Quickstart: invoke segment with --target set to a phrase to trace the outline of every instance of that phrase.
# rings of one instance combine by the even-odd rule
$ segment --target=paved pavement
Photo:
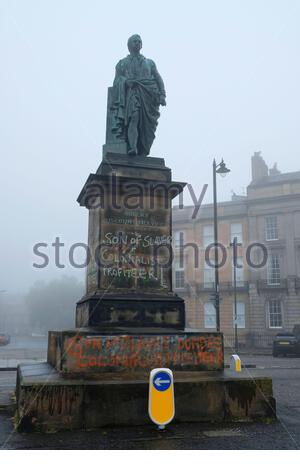
[[[170,424],[165,432],[158,432],[154,425],[140,427],[108,428],[87,432],[78,431],[49,434],[22,434],[14,431],[12,409],[7,407],[11,400],[15,383],[15,372],[0,372],[0,448],[7,449],[300,449],[300,358],[274,358],[270,356],[254,355],[242,355],[242,363],[256,365],[256,371],[260,371],[264,375],[271,375],[273,379],[274,394],[277,400],[278,422],[271,424],[234,424],[227,425],[189,424],[180,425]],[[251,368],[247,371],[251,375]]]

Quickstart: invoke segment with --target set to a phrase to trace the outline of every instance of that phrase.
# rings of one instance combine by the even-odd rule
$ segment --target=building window
[[[185,286],[185,277],[184,268],[182,265],[181,267],[178,259],[176,262],[175,260],[175,288],[178,289],[183,289]]]
[[[205,328],[211,329],[215,329],[216,327],[216,314],[215,307],[213,303],[205,303],[204,306],[204,324]]]
[[[267,280],[268,284],[273,285],[280,285],[280,265],[279,254],[274,253],[269,255],[268,259],[267,272]]]
[[[182,231],[175,231],[173,236],[174,246],[175,248],[179,248],[179,247],[184,245],[184,232]]]
[[[282,312],[281,301],[277,299],[272,299],[274,300],[269,300],[268,304],[269,318],[269,327],[272,328],[282,328]]]
[[[243,257],[241,256],[237,256],[236,261],[236,266],[237,264],[236,271],[236,286],[239,287],[243,287],[244,283],[244,274]],[[232,284],[234,284],[234,268],[233,259],[232,262]],[[237,267],[240,266],[242,267]]]
[[[175,271],[175,288],[180,289],[184,288],[185,284],[185,279],[184,272],[183,270],[181,271]]]
[[[269,216],[265,218],[265,232],[266,240],[277,240],[278,238],[278,231],[277,216]]]
[[[243,302],[237,302],[237,328],[245,328],[245,303]],[[235,327],[235,306],[233,302],[233,324]]]
[[[204,261],[204,287],[208,288],[212,288],[214,286],[215,278],[215,269],[207,264],[206,265],[206,261]]]
[[[235,237],[237,238],[237,243],[241,243],[243,242],[242,223],[231,223],[231,241],[232,243]]]
[[[213,243],[214,243],[214,229],[213,225],[204,225],[203,228],[203,247],[205,248],[209,245]]]

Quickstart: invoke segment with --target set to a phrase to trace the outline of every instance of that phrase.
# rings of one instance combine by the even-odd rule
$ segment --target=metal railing
[[[271,349],[272,347],[274,338],[276,334],[265,334],[257,333],[253,332],[244,334],[239,330],[239,350],[248,349],[254,350],[257,349]],[[234,348],[234,334],[224,334],[224,348]]]
[[[194,282],[188,282],[190,283],[185,283],[184,287],[179,288],[174,286],[174,291],[179,291],[188,295],[193,292],[193,293],[198,295],[204,292],[212,292],[215,290],[215,286],[214,282],[206,282],[202,283]],[[234,287],[233,283],[229,281],[230,282],[222,282],[219,284],[220,292],[227,292],[231,293],[234,291]],[[247,292],[249,288],[249,284],[248,281],[238,281],[236,288],[237,292]]]
[[[262,279],[257,281],[257,287],[258,291],[277,290],[287,290],[288,288],[287,279],[281,279],[277,281],[279,282],[273,282],[273,283],[268,280],[264,279]]]

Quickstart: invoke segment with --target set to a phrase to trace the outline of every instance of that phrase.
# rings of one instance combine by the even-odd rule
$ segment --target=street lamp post
[[[237,292],[236,287],[237,289],[236,279],[237,259],[237,237],[234,237],[232,245],[233,247],[233,274],[234,294],[234,316],[235,324],[234,335],[235,353],[238,354],[238,339],[237,318]]]
[[[217,207],[217,188],[216,175],[217,173],[223,176],[230,172],[225,163],[223,159],[219,164],[216,164],[216,160],[214,158],[213,163],[213,197],[214,219],[214,253],[215,257],[214,259],[215,281],[215,296],[214,294],[215,301],[216,319],[216,323],[217,331],[220,332],[220,303],[219,280],[219,274],[218,251],[218,230]]]

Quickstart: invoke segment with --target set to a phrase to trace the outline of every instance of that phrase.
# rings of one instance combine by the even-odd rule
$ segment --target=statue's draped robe
[[[113,85],[113,93],[112,106],[113,118],[112,131],[121,138],[126,138],[127,130],[132,115],[137,112],[139,114],[137,151],[141,155],[148,155],[155,136],[155,132],[159,116],[160,95],[166,96],[162,79],[157,70],[154,62],[140,55],[129,55],[125,58],[119,61],[116,67],[116,73]],[[129,79],[134,81],[133,86],[129,87],[125,82]]]

